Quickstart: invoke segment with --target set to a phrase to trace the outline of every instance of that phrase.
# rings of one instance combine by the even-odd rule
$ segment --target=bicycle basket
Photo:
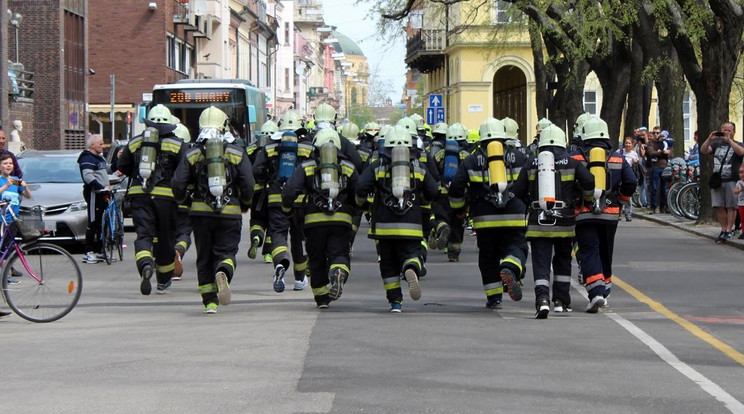
[[[12,228],[16,237],[20,237],[22,241],[26,242],[35,240],[43,236],[45,231],[45,226],[42,217],[42,212],[38,209],[28,209],[22,216],[22,217],[12,223]]]

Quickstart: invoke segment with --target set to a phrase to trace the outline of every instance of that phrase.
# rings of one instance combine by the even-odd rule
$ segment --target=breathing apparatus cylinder
[[[545,211],[552,210],[556,205],[556,193],[555,162],[553,153],[549,151],[543,151],[538,154],[538,174],[537,178],[538,182],[538,199],[540,208]]]
[[[445,182],[449,183],[457,172],[459,161],[459,151],[460,149],[458,141],[452,139],[448,139],[445,143],[445,153],[443,165],[443,178]]]
[[[142,186],[144,190],[147,186],[147,180],[151,177],[154,170],[155,170],[157,158],[157,145],[159,141],[159,134],[158,129],[151,127],[145,129],[143,134],[142,143],[140,151],[139,174],[142,179]]]
[[[488,142],[486,150],[489,176],[489,185],[494,191],[500,194],[505,192],[507,187],[506,170],[504,159],[504,146],[499,140],[493,140]]]
[[[218,207],[221,203],[221,198],[227,183],[226,178],[225,164],[223,163],[224,148],[222,141],[218,138],[214,137],[207,140],[206,145],[207,179],[210,194],[216,197]]]
[[[392,188],[393,196],[402,201],[404,198],[407,191],[410,191],[410,152],[408,147],[400,145],[398,145],[391,148],[392,169],[391,174]]]
[[[595,177],[595,184],[594,195],[595,205],[599,205],[599,201],[606,189],[607,183],[607,173],[605,167],[605,158],[606,154],[604,149],[600,147],[593,147],[589,153],[589,167],[590,173]]]
[[[340,187],[338,172],[338,167],[337,146],[332,142],[327,142],[320,147],[320,187],[324,194],[326,195],[331,199],[335,199],[338,195]]]
[[[297,156],[298,146],[297,137],[293,132],[292,134],[284,133],[281,138],[281,141],[279,147],[279,165],[277,177],[281,182],[285,182],[290,178],[293,173],[297,163]]]

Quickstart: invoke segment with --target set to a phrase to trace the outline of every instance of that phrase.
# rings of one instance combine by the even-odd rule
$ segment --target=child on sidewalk
[[[735,185],[733,192],[738,198],[738,204],[737,202],[739,218],[741,222],[744,223],[744,164],[739,169],[738,173],[739,179]],[[744,239],[744,231],[738,236],[738,239]]]

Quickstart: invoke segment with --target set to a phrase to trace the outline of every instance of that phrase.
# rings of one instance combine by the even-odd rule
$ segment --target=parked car
[[[82,193],[83,185],[77,160],[81,151],[77,150],[64,150],[44,151],[28,150],[20,153],[17,158],[23,174],[23,179],[27,182],[32,194],[31,199],[23,199],[20,209],[21,218],[31,215],[30,209],[37,205],[43,206],[45,227],[51,233],[43,237],[47,240],[84,243],[87,224],[87,205]],[[123,197],[123,192],[118,195]]]

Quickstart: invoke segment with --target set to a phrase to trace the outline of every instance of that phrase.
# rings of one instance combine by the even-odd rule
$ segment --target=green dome
[[[333,44],[336,52],[337,53],[343,52],[346,55],[365,56],[361,49],[353,40],[337,31],[332,31],[330,35],[339,41]]]

